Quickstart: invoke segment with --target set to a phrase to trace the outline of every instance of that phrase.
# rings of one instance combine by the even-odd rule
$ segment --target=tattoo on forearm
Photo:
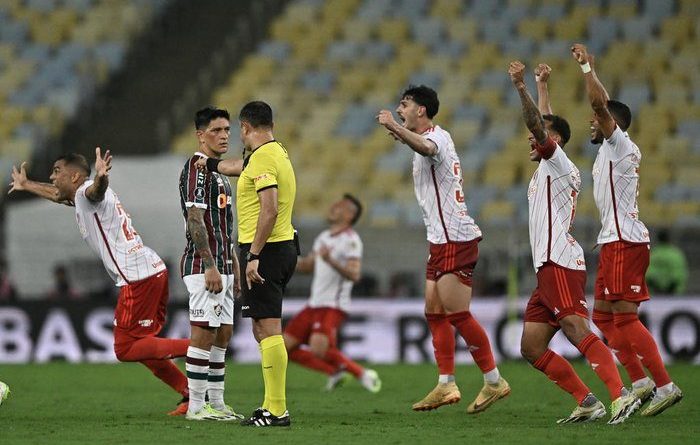
[[[210,267],[214,265],[214,260],[209,247],[207,229],[200,217],[199,219],[194,211],[190,211],[188,214],[187,225],[190,236],[195,246],[196,251],[202,259],[203,263],[206,268]]]
[[[544,120],[534,101],[525,88],[518,88],[521,101],[524,119],[527,127],[534,135],[538,142],[542,140],[545,136],[544,129]]]

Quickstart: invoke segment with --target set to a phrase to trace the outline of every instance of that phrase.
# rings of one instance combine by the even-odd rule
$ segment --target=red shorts
[[[650,262],[650,248],[648,243],[633,243],[625,241],[618,241],[605,244],[601,247],[595,287],[595,300],[613,301],[622,300],[638,303],[650,299],[645,279],[645,275]]]
[[[316,308],[306,307],[288,322],[284,330],[285,333],[293,337],[303,344],[307,344],[312,333],[320,333],[325,334],[328,338],[330,347],[336,346],[336,338],[338,329],[347,316],[345,312],[339,309],[326,307],[318,307]]]
[[[589,314],[585,297],[585,290],[586,274],[585,270],[575,270],[562,267],[553,263],[548,262],[541,266],[537,274],[537,287],[532,293],[526,309],[524,322],[547,323],[554,327],[559,327],[558,320],[569,315],[578,315],[588,319]]]
[[[169,296],[168,289],[168,271],[163,271],[153,276],[121,287],[115,312],[114,327],[115,346],[121,343],[125,343],[138,338],[157,335],[160,331],[165,322],[166,308]]]
[[[478,260],[478,243],[481,239],[476,239],[471,241],[461,242],[450,242],[443,244],[436,244],[430,243],[429,250],[429,256],[426,269],[426,279],[432,281],[438,281],[441,276],[452,273],[456,275],[463,284],[471,287],[473,272]]]

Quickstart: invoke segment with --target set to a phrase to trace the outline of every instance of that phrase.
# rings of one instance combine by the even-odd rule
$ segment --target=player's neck
[[[205,145],[201,145],[199,149],[200,152],[210,158],[220,159],[222,155],[219,153],[217,153],[210,149]]]
[[[349,224],[345,223],[336,223],[330,225],[329,229],[332,236],[336,235],[350,228],[351,227]]]
[[[272,131],[261,131],[255,133],[251,135],[250,140],[251,152],[253,152],[262,146],[270,142],[274,141],[274,137]]]
[[[422,135],[423,134],[434,127],[434,126],[431,120],[426,121],[428,122],[423,122],[416,126],[416,128],[415,132]]]

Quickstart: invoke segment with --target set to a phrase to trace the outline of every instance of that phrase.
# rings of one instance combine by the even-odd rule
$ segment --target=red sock
[[[315,370],[330,375],[334,374],[338,368],[334,366],[314,355],[311,351],[305,349],[297,348],[287,354],[290,360],[310,369]]]
[[[361,377],[364,371],[364,368],[343,354],[339,349],[333,347],[328,349],[324,358],[327,362],[332,364],[336,369],[343,367],[354,376],[357,378]]]
[[[542,372],[552,381],[575,398],[579,406],[585,398],[590,392],[589,388],[584,384],[576,373],[571,365],[567,360],[549,349],[533,363],[534,367]]]
[[[632,312],[630,313],[614,313],[614,320],[615,325],[625,337],[630,342],[635,353],[641,357],[641,361],[651,374],[658,388],[672,382],[664,365],[653,337],[644,325],[640,322],[636,313]]]
[[[447,316],[450,323],[453,324],[465,341],[477,365],[483,373],[489,372],[496,368],[495,362],[488,337],[484,329],[468,310],[463,312],[454,313]]]
[[[576,346],[583,355],[584,355],[591,365],[592,369],[605,384],[609,392],[611,400],[615,400],[621,396],[623,384],[611,353],[599,337],[591,333]]]
[[[186,356],[190,340],[188,339],[172,339],[153,337],[143,337],[127,343],[123,343],[115,346],[115,353],[120,361],[139,361],[155,359],[166,359]]]
[[[607,340],[609,346],[628,374],[632,382],[642,379],[646,377],[643,366],[641,362],[635,353],[630,343],[615,326],[613,313],[605,312],[593,309],[592,321],[601,331]]]
[[[155,376],[171,387],[176,391],[186,397],[189,395],[188,388],[188,383],[187,379],[180,369],[170,360],[154,360],[142,360],[141,363],[150,369]]]
[[[434,354],[440,375],[453,375],[455,367],[454,361],[455,351],[455,342],[454,331],[445,314],[426,314],[428,325],[432,335],[432,342],[434,350]]]

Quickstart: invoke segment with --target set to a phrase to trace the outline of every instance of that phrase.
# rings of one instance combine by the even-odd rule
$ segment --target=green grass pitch
[[[480,444],[485,443],[652,444],[697,443],[700,427],[700,367],[684,364],[671,366],[670,371],[676,383],[684,390],[685,398],[681,403],[656,418],[643,418],[637,415],[622,425],[610,426],[601,421],[593,424],[557,426],[555,421],[575,408],[572,399],[537,371],[522,362],[500,364],[500,369],[512,386],[512,394],[485,412],[474,416],[466,414],[466,407],[480,388],[482,380],[476,367],[458,365],[456,377],[464,399],[458,404],[423,413],[411,412],[410,405],[426,394],[436,383],[436,371],[433,365],[397,365],[376,367],[383,380],[383,390],[378,394],[370,394],[353,381],[331,393],[321,392],[326,377],[290,363],[287,396],[293,424],[290,429],[258,429],[225,423],[193,422],[164,415],[177,403],[179,397],[138,364],[92,365],[63,364],[0,366],[0,379],[11,385],[12,395],[0,408],[0,444],[181,444],[192,443],[325,444],[329,443],[394,444]],[[228,361],[226,381],[226,400],[238,411],[248,414],[262,402],[262,384],[259,366],[234,364]],[[608,404],[607,393],[590,369],[578,362],[575,366],[586,383]]]

